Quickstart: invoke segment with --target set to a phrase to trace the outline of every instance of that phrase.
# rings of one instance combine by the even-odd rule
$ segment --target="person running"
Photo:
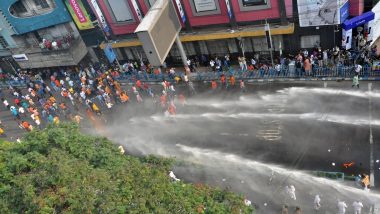
[[[286,193],[288,194],[291,199],[296,200],[295,187],[292,185],[288,186],[286,186],[285,189]]]
[[[355,74],[355,75],[352,80],[353,82],[352,83],[352,87],[355,87],[355,85],[358,89],[359,87],[359,78],[358,74]]]
[[[362,202],[358,201],[354,201],[352,205],[354,209],[354,214],[361,214],[361,209],[362,211],[363,206]]]
[[[347,205],[346,204],[344,201],[338,201],[338,205],[336,206],[338,206],[338,210],[339,214],[345,214],[346,212]]]
[[[316,195],[314,199],[314,208],[317,212],[319,210],[321,206],[320,203],[321,200],[319,195]]]

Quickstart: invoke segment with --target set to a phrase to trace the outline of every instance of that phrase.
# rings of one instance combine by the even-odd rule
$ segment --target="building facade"
[[[11,54],[14,61],[16,61],[19,67],[23,69],[43,68],[47,67],[66,66],[76,65],[87,55],[87,49],[85,44],[80,36],[76,27],[62,0],[10,0],[1,2],[0,9],[2,12],[1,22],[6,23],[10,26],[10,33],[2,35],[7,38],[9,46],[7,48]]]
[[[172,0],[177,7],[177,11],[178,15],[182,21],[183,27],[180,37],[182,41],[187,55],[191,57],[204,55],[209,56],[216,56],[228,54],[233,55],[253,55],[256,51],[264,55],[269,55],[269,50],[266,41],[264,27],[266,18],[272,27],[271,32],[275,51],[279,52],[280,47],[284,48],[284,35],[294,34],[295,25],[291,22],[293,15],[293,0],[189,0],[185,1],[179,0]],[[102,14],[97,14],[98,19],[104,19],[110,30],[112,40],[115,41],[112,45],[120,60],[132,60],[145,59],[145,55],[134,31],[155,0],[87,0],[96,15],[98,9],[100,9]],[[175,44],[168,55],[168,61],[179,61],[180,54]]]
[[[295,54],[302,49],[311,49],[319,47],[323,49],[331,49],[336,46],[341,46],[342,40],[342,23],[346,18],[362,15],[365,0],[321,0],[315,5],[312,3],[317,1],[298,0],[172,0],[177,7],[177,14],[182,21],[183,27],[180,37],[187,55],[191,57],[204,55],[209,56],[219,56],[227,54],[234,55],[245,55],[250,57],[257,53],[267,58],[269,51],[265,36],[264,23],[270,22],[274,53],[278,56],[280,52],[284,54]],[[146,59],[141,44],[133,32],[149,9],[154,4],[156,0],[87,0],[97,17],[107,25],[109,38],[114,41],[112,45],[117,54],[119,60],[131,60]],[[175,61],[180,62],[180,54],[175,44],[168,55],[168,61]]]

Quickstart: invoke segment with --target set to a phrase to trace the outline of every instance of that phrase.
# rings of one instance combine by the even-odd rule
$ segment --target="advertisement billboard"
[[[84,7],[82,2],[80,1],[82,0],[65,0],[66,8],[67,6],[68,10],[77,26],[79,30],[86,30],[94,28],[94,27],[90,19],[89,15]]]
[[[317,26],[326,25],[333,25],[340,24],[340,15],[339,17],[340,1],[338,0],[297,0],[299,17],[299,23],[301,27]]]
[[[110,27],[109,27],[103,14],[96,0],[88,0],[88,2],[93,8],[96,14],[98,21],[100,24],[103,30],[107,36],[110,36],[111,30],[110,32]]]
[[[158,66],[162,65],[166,58],[172,46],[182,27],[174,5],[172,1],[164,0],[157,0],[150,10],[139,25],[135,31],[140,41],[143,45],[144,51],[149,61],[152,66]]]

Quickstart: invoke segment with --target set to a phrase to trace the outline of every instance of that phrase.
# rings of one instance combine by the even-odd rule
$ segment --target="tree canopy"
[[[116,146],[105,138],[83,135],[75,124],[61,124],[57,126],[51,126],[41,131],[34,131],[25,136],[22,143],[0,142],[0,213],[139,213],[252,213],[252,208],[244,205],[243,198],[231,192],[214,188],[204,185],[186,184],[182,182],[174,182],[168,177],[168,173],[173,164],[173,160],[151,156],[140,158],[121,154]]]

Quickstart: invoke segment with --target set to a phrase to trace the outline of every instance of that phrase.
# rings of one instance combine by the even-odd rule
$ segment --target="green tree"
[[[81,134],[75,124],[61,124],[57,126],[50,126],[42,131],[35,131],[28,134],[20,144],[7,142],[0,142],[0,213],[124,213],[252,213],[252,208],[244,205],[243,198],[230,192],[199,185],[186,184],[182,182],[172,182],[168,176],[168,172],[172,166],[174,160],[151,156],[140,158],[120,154],[116,146],[105,138],[94,137]]]

